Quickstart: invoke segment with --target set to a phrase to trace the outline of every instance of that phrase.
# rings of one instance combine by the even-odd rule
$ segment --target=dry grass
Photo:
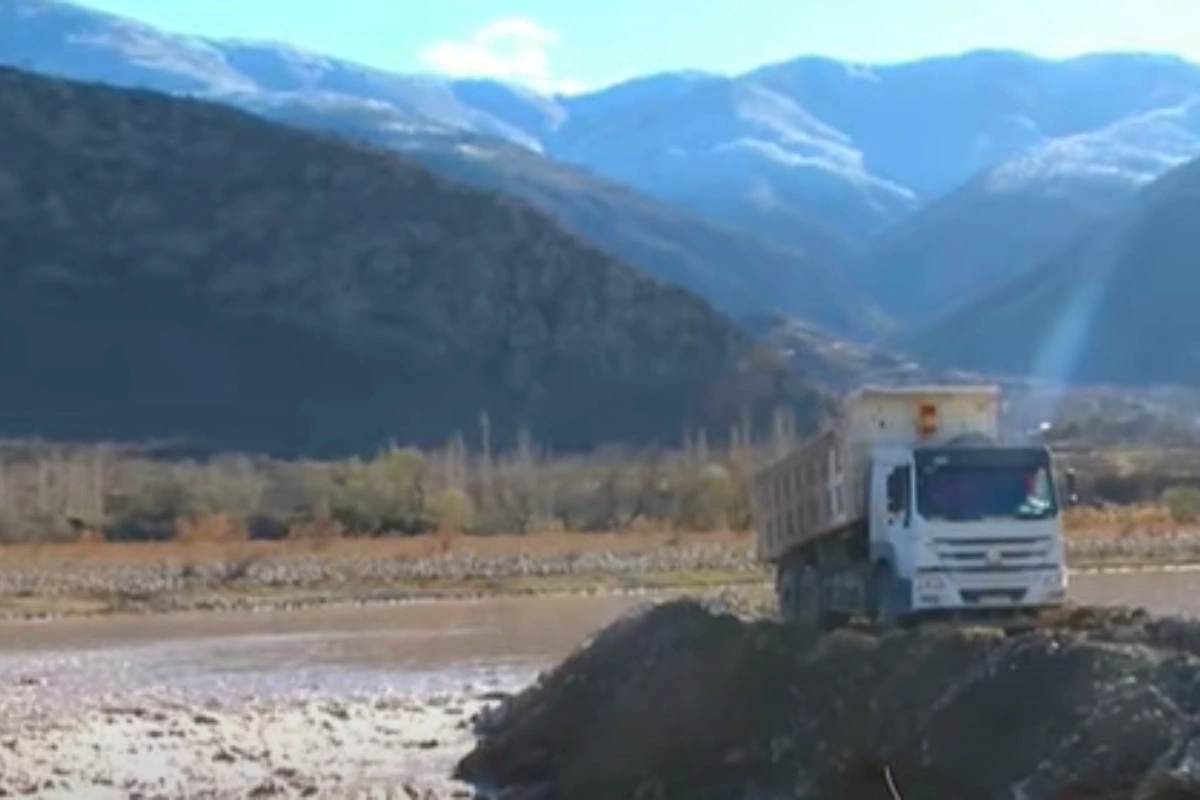
[[[239,559],[318,555],[333,558],[413,560],[446,555],[505,556],[524,555],[550,557],[589,553],[627,554],[668,551],[687,544],[750,548],[754,533],[746,531],[691,533],[656,530],[594,533],[550,532],[523,534],[470,535],[446,531],[421,536],[372,538],[347,537],[337,522],[316,520],[294,526],[286,539],[275,541],[249,541],[243,524],[227,514],[176,522],[174,540],[159,542],[111,542],[86,532],[78,541],[66,542],[44,541],[0,546],[0,566],[67,562],[103,564],[202,563]],[[1099,509],[1085,507],[1069,509],[1063,517],[1067,536],[1077,540],[1099,540],[1173,535],[1190,526],[1180,525],[1165,507],[1148,505]]]
[[[1158,505],[1138,505],[1106,508],[1077,507],[1067,510],[1064,516],[1064,528],[1069,537],[1079,539],[1121,538],[1130,536],[1149,537],[1175,534],[1189,527],[1173,518],[1168,509]]]
[[[550,557],[589,553],[637,553],[663,551],[689,544],[751,548],[754,535],[746,530],[698,533],[645,530],[600,533],[548,532],[521,534],[475,535],[447,532],[412,537],[348,538],[335,522],[314,521],[294,527],[287,539],[276,541],[248,541],[244,527],[234,518],[220,514],[191,521],[183,520],[176,524],[176,539],[162,542],[109,542],[91,535],[72,542],[38,542],[0,546],[0,565],[71,562],[105,564],[139,564],[172,562],[203,563],[239,558],[262,558],[313,555],[334,557],[412,560],[452,554],[487,556],[525,555]],[[1071,538],[1088,540],[1177,534],[1184,527],[1162,506],[1134,506],[1103,509],[1072,508],[1064,516],[1065,529]]]
[[[194,518],[182,518],[176,521],[174,541],[182,544],[211,542],[218,543],[242,542],[249,539],[249,533],[243,521],[227,513],[217,513]]]
[[[244,541],[224,539],[183,539],[165,542],[87,542],[17,544],[0,547],[0,566],[71,562],[99,564],[142,564],[172,562],[197,563],[225,561],[230,559],[314,555],[335,557],[414,560],[448,554],[487,556],[531,555],[549,557],[588,553],[642,553],[673,549],[686,544],[716,546],[751,547],[753,537],[747,532],[727,532],[682,534],[675,532],[621,532],[588,534],[553,532],[519,535],[487,535],[439,534],[413,537],[372,539],[315,537],[268,541]]]

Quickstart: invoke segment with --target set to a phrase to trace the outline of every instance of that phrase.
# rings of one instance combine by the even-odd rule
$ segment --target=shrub
[[[1200,520],[1200,489],[1193,486],[1175,486],[1164,491],[1161,496],[1161,502],[1168,510],[1173,520],[1178,523],[1193,523]]]
[[[711,531],[726,527],[737,495],[737,488],[728,470],[717,464],[707,464],[695,473],[684,478],[680,494],[680,507],[677,526],[686,530]]]
[[[442,490],[431,497],[428,502],[429,515],[437,531],[445,533],[459,533],[471,530],[475,522],[475,506],[473,500],[464,490],[451,488]]]

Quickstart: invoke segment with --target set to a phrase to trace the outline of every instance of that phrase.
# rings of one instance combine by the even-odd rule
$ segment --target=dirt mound
[[[811,640],[768,620],[749,622],[689,601],[664,603],[617,621],[534,685],[480,720],[478,745],[458,765],[457,776],[510,798],[809,798],[855,800],[901,796],[905,800],[991,800],[995,798],[1133,798],[1137,800],[1200,799],[1200,623],[1155,619],[1133,610],[1073,609],[1020,633],[941,626],[881,636],[846,630]]]

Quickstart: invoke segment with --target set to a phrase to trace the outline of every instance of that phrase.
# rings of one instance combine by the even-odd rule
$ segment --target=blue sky
[[[648,72],[689,68],[732,73],[805,53],[869,62],[890,62],[984,47],[1017,49],[1054,57],[1104,50],[1135,50],[1175,53],[1200,62],[1200,0],[702,0],[490,0],[334,0],[85,0],[85,5],[131,16],[171,30],[209,35],[279,40],[389,69],[491,75],[547,88],[589,88]]]

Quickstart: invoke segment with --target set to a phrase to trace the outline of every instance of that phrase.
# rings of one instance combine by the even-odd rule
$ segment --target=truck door
[[[906,460],[878,460],[873,464],[870,503],[870,535],[872,562],[885,557],[895,568],[894,544],[910,530],[912,523],[912,465]]]

